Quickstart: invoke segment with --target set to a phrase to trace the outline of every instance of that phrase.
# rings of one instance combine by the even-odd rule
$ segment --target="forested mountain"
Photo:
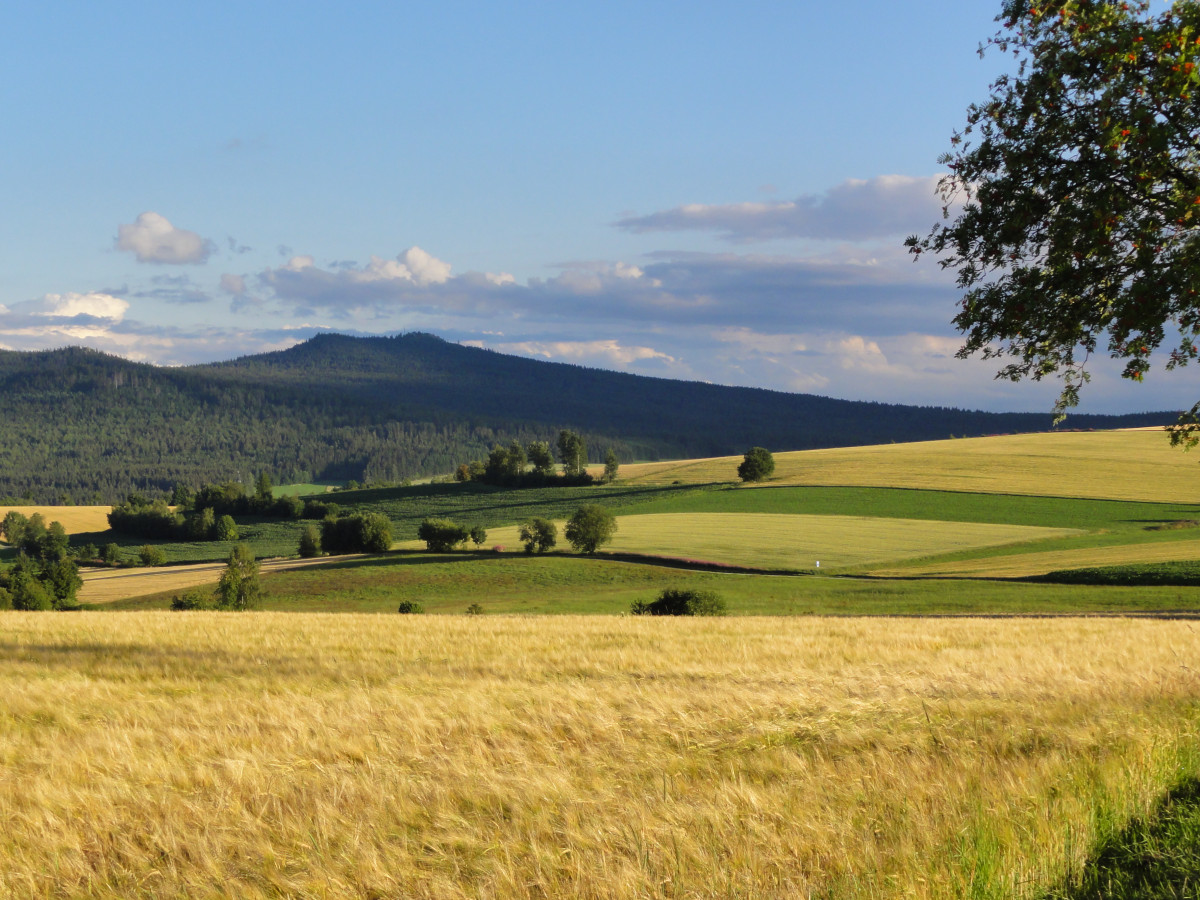
[[[258,471],[269,471],[278,482],[317,479],[389,481],[452,470],[456,463],[484,456],[495,442],[550,440],[564,427],[584,435],[594,461],[612,446],[621,460],[721,455],[744,452],[751,444],[785,450],[1047,429],[1049,414],[1006,414],[862,402],[645,377],[515,357],[452,344],[431,335],[417,333],[394,337],[321,335],[288,350],[203,366],[158,368],[79,348],[39,352],[0,352],[0,498],[79,502],[114,501],[134,489],[156,495],[175,485],[252,479]],[[1103,428],[1168,423],[1172,412],[1117,417],[1072,415],[1072,428]]]

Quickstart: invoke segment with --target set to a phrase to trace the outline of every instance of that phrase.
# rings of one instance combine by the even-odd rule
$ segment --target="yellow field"
[[[1200,539],[1165,542],[1147,543],[1030,553],[893,568],[887,567],[872,570],[872,575],[897,575],[906,577],[929,576],[946,576],[988,578],[1013,578],[1044,574],[1057,570],[1131,564],[1167,562],[1200,558]]]
[[[618,517],[618,533],[604,549],[616,552],[635,552],[763,568],[805,569],[814,567],[817,561],[826,569],[902,560],[910,558],[1081,533],[1070,529],[865,517],[739,513],[643,514]],[[520,547],[517,526],[489,531],[489,543],[497,543],[514,550]],[[563,522],[559,522],[559,545],[566,547]]]
[[[776,473],[766,485],[803,484],[896,487],[1169,502],[1200,502],[1200,456],[1172,448],[1166,435],[1156,428],[1105,432],[1071,432],[1002,436],[823,450],[775,453]],[[741,457],[621,466],[622,481],[650,483],[736,481],[736,469]]]
[[[61,523],[68,534],[87,532],[103,531],[108,529],[107,515],[111,510],[111,506],[0,506],[0,521],[12,510],[29,517],[39,512],[47,523],[57,521]]]
[[[184,591],[194,588],[217,583],[226,564],[222,562],[148,568],[143,567],[111,569],[82,569],[80,573],[83,583],[77,597],[81,603],[96,604],[109,603],[126,598],[168,591]],[[268,559],[260,562],[260,572],[267,573],[323,564],[353,558],[354,554],[341,556],[306,559]]]
[[[1147,808],[1167,785],[1199,764],[1196,727],[1200,634],[1185,623],[1099,620],[1045,621],[431,617],[289,614],[154,613],[42,615],[0,612],[0,810],[0,895],[16,897],[206,897],[625,898],[660,896],[710,898],[1032,896],[1081,860],[1100,832]]]

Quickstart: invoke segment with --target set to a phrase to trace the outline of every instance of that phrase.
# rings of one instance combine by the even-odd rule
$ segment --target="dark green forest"
[[[112,503],[135,491],[153,496],[169,494],[173,486],[238,481],[250,483],[265,470],[279,483],[316,480],[382,483],[452,471],[457,464],[485,456],[495,443],[553,441],[561,428],[573,429],[583,437],[595,463],[612,447],[620,461],[737,454],[756,444],[777,451],[1048,429],[1050,413],[1007,414],[862,402],[645,377],[522,358],[453,344],[426,333],[391,337],[321,335],[288,350],[202,366],[162,369],[79,348],[37,352],[0,352],[0,500],[51,503]],[[1104,428],[1171,423],[1177,414],[1167,412],[1120,416],[1071,416],[1070,428]]]

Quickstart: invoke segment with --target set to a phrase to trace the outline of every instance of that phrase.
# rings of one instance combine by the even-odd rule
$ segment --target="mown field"
[[[422,617],[290,614],[159,613],[28,615],[0,612],[0,806],[6,814],[0,845],[0,894],[17,897],[280,896],[463,898],[804,897],[850,898],[1037,897],[1084,871],[1091,849],[1196,772],[1200,751],[1196,725],[1200,636],[1185,623],[1093,620],[898,620],[753,617],[719,620],[654,620],[607,617]]]
[[[917,488],[939,490],[1190,503],[1200,503],[1200,480],[1196,478],[1197,457],[1172,448],[1161,428],[1101,432],[1053,432],[783,453],[775,454],[776,470],[769,484],[796,484]],[[705,483],[734,480],[739,457],[630,465],[622,468],[622,477],[631,484]]]

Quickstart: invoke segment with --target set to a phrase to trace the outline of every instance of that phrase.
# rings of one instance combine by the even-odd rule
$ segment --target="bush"
[[[371,553],[385,552],[390,549],[392,541],[391,522],[387,517],[379,513],[365,513],[326,519],[322,525],[320,544],[324,551],[331,554],[364,552]]]
[[[138,554],[143,566],[150,567],[160,566],[164,564],[166,560],[165,553],[161,548],[148,544],[143,546],[139,549]]]
[[[481,547],[487,541],[487,530],[481,525],[476,525],[471,528],[469,534],[471,540],[477,549]]]
[[[427,549],[433,552],[443,552],[448,551],[466,542],[470,535],[467,529],[448,519],[424,519],[418,528],[418,538],[426,543]]]
[[[210,609],[214,606],[212,599],[201,590],[195,589],[183,594],[172,596],[171,609],[176,611]]]
[[[483,607],[477,603],[472,603],[467,607],[466,612],[469,615],[482,615],[484,611]]]
[[[313,558],[321,555],[322,551],[320,534],[316,527],[312,525],[308,525],[302,531],[299,542],[298,551],[301,558]]]
[[[420,614],[425,612],[424,608],[421,603],[414,601],[402,601],[398,607],[398,613],[403,614]]]
[[[685,589],[664,589],[655,601],[634,601],[631,605],[631,614],[636,615],[675,616],[723,616],[727,613],[725,601],[716,592]]]
[[[220,542],[235,541],[239,539],[239,532],[235,521],[231,515],[223,514],[216,521],[214,533],[215,540]]]

